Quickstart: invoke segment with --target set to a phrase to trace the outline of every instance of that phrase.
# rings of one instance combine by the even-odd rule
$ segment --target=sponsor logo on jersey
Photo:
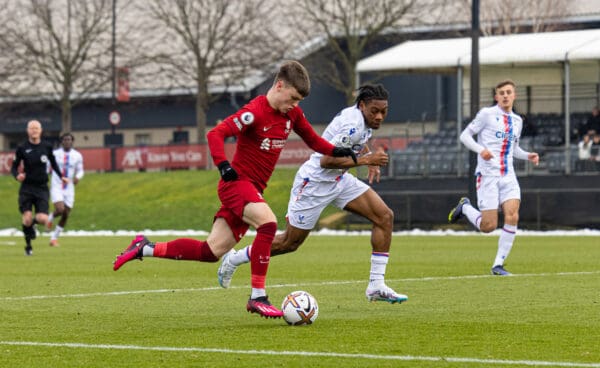
[[[270,138],[264,138],[261,143],[260,148],[261,150],[265,150],[267,151],[271,149],[281,149],[285,146],[286,140],[276,139],[271,140]]]
[[[504,140],[507,139],[512,141],[516,141],[517,140],[517,136],[511,132],[512,133],[508,133],[503,131],[497,131],[495,134],[496,138]]]
[[[250,112],[243,112],[240,117],[243,124],[245,125],[249,125],[253,123],[254,119],[254,115]]]
[[[263,150],[270,150],[270,139],[268,138],[264,138],[262,142],[261,141],[260,149]]]

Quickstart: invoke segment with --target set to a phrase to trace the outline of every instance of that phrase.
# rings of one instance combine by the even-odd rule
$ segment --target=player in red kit
[[[183,238],[167,242],[152,242],[142,235],[138,235],[113,263],[115,271],[128,261],[150,256],[180,260],[194,260],[204,262],[216,262],[239,242],[250,226],[256,229],[256,237],[252,245],[251,264],[251,281],[252,291],[246,307],[248,311],[266,317],[280,318],[283,313],[269,302],[265,288],[266,275],[270,259],[270,248],[277,229],[276,217],[262,196],[277,161],[289,135],[293,131],[301,137],[311,149],[326,155],[337,157],[351,156],[356,162],[356,157],[351,149],[334,146],[317,134],[307,120],[298,104],[310,92],[310,82],[306,69],[297,61],[288,61],[281,66],[272,86],[266,95],[258,96],[237,112],[224,120],[206,134],[213,161],[219,169],[221,177],[218,186],[218,194],[222,205],[216,214],[211,232],[205,241]],[[237,138],[236,152],[231,163],[225,158],[224,139],[233,136]]]

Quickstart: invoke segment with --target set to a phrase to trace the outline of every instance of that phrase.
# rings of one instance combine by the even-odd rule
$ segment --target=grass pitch
[[[314,325],[293,327],[280,320],[268,320],[247,313],[244,307],[249,294],[249,266],[240,267],[229,290],[219,288],[215,277],[218,264],[152,259],[131,262],[117,272],[112,271],[112,260],[132,239],[121,237],[62,237],[60,248],[50,248],[44,235],[34,242],[34,257],[24,257],[21,237],[0,238],[0,367],[340,367],[528,367],[533,366],[600,367],[600,245],[597,237],[550,237],[518,236],[507,266],[515,277],[487,276],[496,250],[497,236],[395,236],[386,277],[388,285],[410,297],[404,304],[368,303],[364,295],[369,269],[370,248],[368,236],[311,236],[296,253],[272,258],[268,279],[269,298],[277,305],[291,290],[307,290],[319,300],[320,314]],[[151,240],[165,240],[174,238],[155,237]]]

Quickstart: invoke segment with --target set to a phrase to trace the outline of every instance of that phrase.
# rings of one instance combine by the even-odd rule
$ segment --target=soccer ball
[[[318,315],[318,305],[316,300],[312,295],[305,291],[294,291],[287,295],[284,299],[282,303],[283,319],[290,325],[305,325],[312,324],[316,319]]]

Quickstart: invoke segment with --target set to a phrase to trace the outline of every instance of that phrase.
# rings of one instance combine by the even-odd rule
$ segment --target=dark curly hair
[[[372,100],[387,100],[389,94],[387,90],[380,84],[366,84],[359,87],[357,91],[357,95],[355,101],[357,105],[364,100],[365,104]]]

